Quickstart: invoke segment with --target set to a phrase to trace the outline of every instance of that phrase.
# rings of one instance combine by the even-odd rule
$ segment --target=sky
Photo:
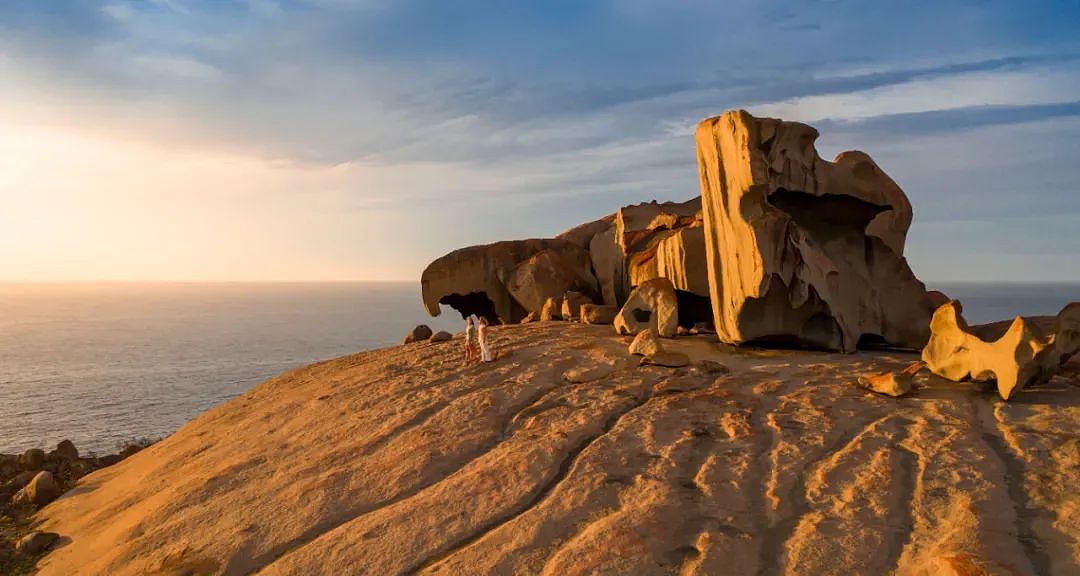
[[[698,121],[732,108],[810,123],[819,129],[818,151],[827,159],[848,148],[865,151],[904,188],[916,211],[905,255],[923,281],[1080,281],[1080,15],[1080,0],[1039,1],[693,0],[459,0],[107,0],[6,0],[0,4],[0,280],[246,281],[417,280],[426,263],[458,247],[514,238],[547,237],[630,204],[651,200],[684,200],[700,194],[692,133]]]

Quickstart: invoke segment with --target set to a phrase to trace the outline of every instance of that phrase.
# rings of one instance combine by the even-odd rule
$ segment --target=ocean
[[[332,283],[308,284],[0,284],[0,453],[17,453],[33,447],[50,448],[63,439],[71,439],[82,452],[114,453],[118,444],[132,439],[164,437],[202,412],[283,371],[313,362],[398,343],[418,322],[454,332],[463,328],[459,315],[448,309],[439,317],[430,319],[421,304],[418,283]],[[929,286],[963,302],[966,318],[974,324],[1024,315],[1056,314],[1067,302],[1080,299],[1080,284],[978,284],[940,283]]]

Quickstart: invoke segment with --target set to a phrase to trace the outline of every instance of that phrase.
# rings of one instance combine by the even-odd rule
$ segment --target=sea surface
[[[116,451],[118,443],[139,438],[159,438],[169,434],[200,413],[285,370],[321,360],[398,343],[418,322],[456,332],[462,328],[460,317],[449,308],[439,318],[429,318],[421,304],[418,283],[331,284],[0,284],[0,453],[16,453],[33,447],[50,448],[63,438],[71,439],[81,451],[102,454]],[[962,301],[967,319],[973,324],[1026,315],[1056,314],[1067,302],[1080,299],[1080,284],[975,284],[943,283],[928,285]]]

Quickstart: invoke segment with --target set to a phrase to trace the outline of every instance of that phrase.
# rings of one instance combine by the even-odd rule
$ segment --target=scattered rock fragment
[[[47,471],[41,471],[34,476],[29,483],[16,493],[11,502],[17,504],[31,504],[38,507],[44,506],[60,495],[60,489],[51,472]]]
[[[444,342],[452,340],[453,336],[449,332],[445,331],[440,331],[433,334],[429,339],[430,342],[435,343]]]
[[[614,369],[611,365],[605,364],[600,364],[595,366],[575,368],[565,372],[563,376],[564,380],[571,383],[585,383],[595,381],[606,377],[612,373]]]
[[[695,363],[695,368],[701,372],[708,375],[722,375],[730,373],[730,369],[725,365],[717,361],[705,359]]]
[[[432,336],[432,329],[426,325],[418,325],[407,335],[403,341],[403,344],[407,344],[420,341],[427,340]]]
[[[874,392],[894,397],[899,397],[910,393],[913,389],[913,377],[925,364],[921,361],[913,363],[900,372],[891,371],[878,374],[858,376],[857,381],[860,386]]]
[[[582,304],[581,309],[581,322],[588,324],[612,324],[619,310],[616,305]]]
[[[651,355],[645,356],[640,360],[640,365],[645,366],[650,365],[677,368],[689,365],[690,361],[689,357],[685,354],[681,352],[671,351],[661,351]]]
[[[10,486],[16,490],[19,490],[23,488],[36,476],[37,472],[35,471],[24,471],[15,475],[10,481]]]
[[[638,333],[628,348],[628,352],[633,355],[651,356],[661,352],[663,348],[654,330],[650,328]]]
[[[47,550],[59,539],[59,535],[55,533],[49,532],[34,531],[21,538],[17,543],[15,548],[17,553],[30,556],[38,555]]]

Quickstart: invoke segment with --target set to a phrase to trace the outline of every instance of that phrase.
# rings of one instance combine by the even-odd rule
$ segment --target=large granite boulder
[[[1073,303],[1065,307],[1055,318],[1025,318],[1018,316],[1011,322],[1002,322],[981,326],[969,327],[962,317],[962,307],[959,301],[952,301],[939,307],[934,314],[931,323],[931,337],[922,352],[922,359],[931,371],[950,380],[960,381],[995,382],[999,395],[1006,401],[1024,387],[1048,381],[1074,355],[1080,352],[1080,303]]]
[[[553,250],[544,250],[534,255],[511,270],[507,276],[505,286],[514,299],[528,311],[540,311],[547,299],[572,291],[578,292],[595,293],[597,287],[596,280],[586,262],[579,259],[569,261]]]
[[[724,342],[779,341],[850,352],[864,341],[917,349],[927,342],[929,318],[925,287],[913,274],[903,256],[904,239],[912,218],[911,206],[899,187],[863,152],[843,152],[831,163],[820,158],[814,146],[818,131],[805,124],[752,116],[744,111],[731,111],[700,123],[696,133],[711,300],[717,334]]]
[[[499,242],[456,250],[432,262],[424,271],[421,278],[422,297],[425,307],[433,317],[441,313],[440,305],[445,304],[456,310],[465,317],[472,313],[485,318],[491,323],[517,323],[532,311],[516,300],[507,287],[507,283],[519,265],[541,252],[548,251],[552,258],[571,269],[588,284],[595,285],[595,279],[588,281],[592,276],[589,253],[577,243],[564,239],[530,239]],[[532,305],[536,304],[528,297],[523,296]]]
[[[635,335],[643,330],[652,329],[661,337],[675,337],[678,324],[678,301],[671,281],[665,278],[657,278],[647,281],[634,289],[614,320],[616,332],[623,335]]]
[[[60,495],[61,490],[51,472],[47,471],[41,471],[35,475],[28,484],[21,489],[13,496],[12,501],[15,504],[31,504],[38,507],[43,506],[56,498]]]

